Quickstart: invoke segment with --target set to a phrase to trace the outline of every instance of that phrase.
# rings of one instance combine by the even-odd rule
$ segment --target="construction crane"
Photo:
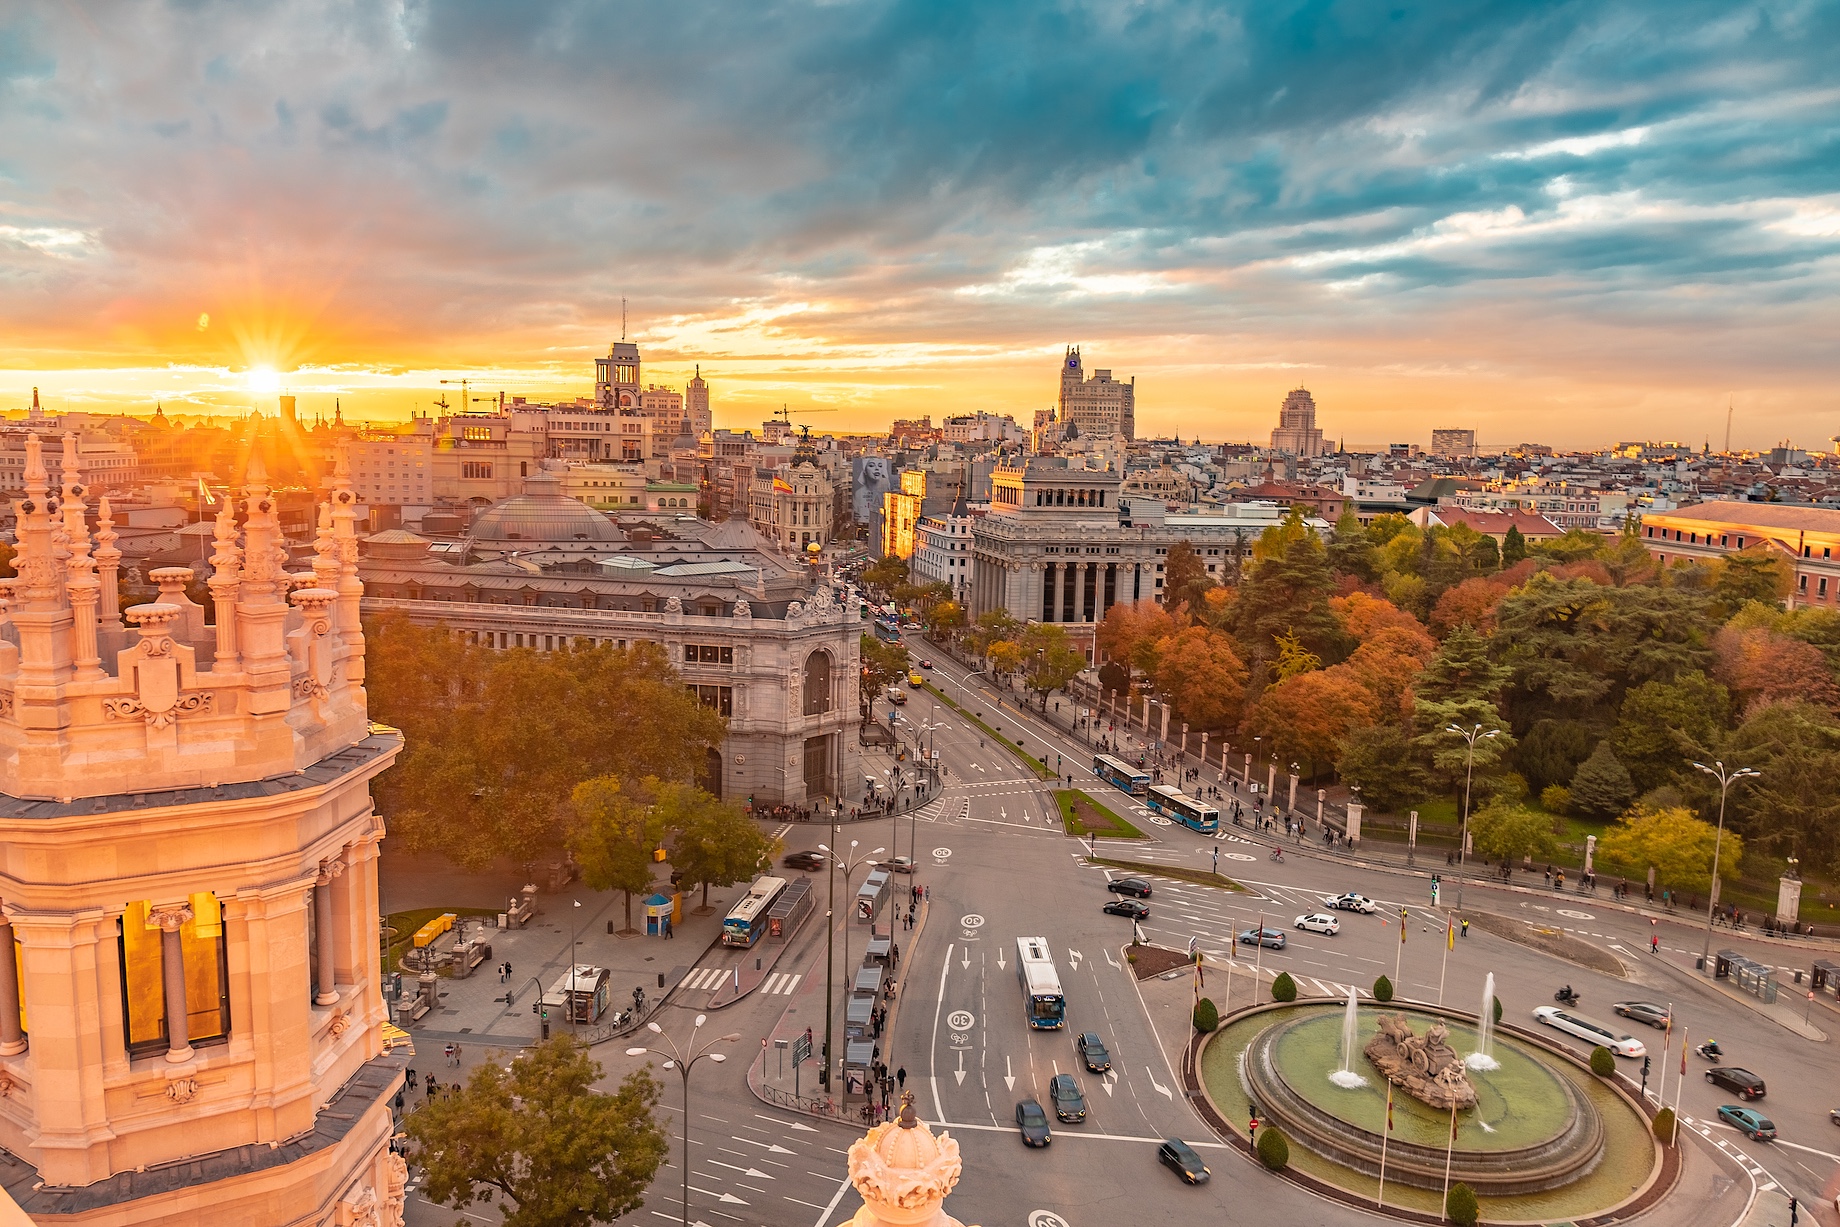
[[[489,397],[470,397],[469,390],[470,377],[456,380],[442,379],[438,382],[443,385],[458,383],[461,389],[461,412],[470,412],[470,403],[490,403],[495,398]],[[448,407],[444,396],[435,403],[445,411]]]

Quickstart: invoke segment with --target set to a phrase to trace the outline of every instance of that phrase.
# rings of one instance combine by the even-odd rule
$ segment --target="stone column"
[[[12,925],[9,917],[0,912],[0,1056],[13,1056],[25,1051],[27,1043],[20,1025],[20,1007],[17,956]]]
[[[330,858],[321,863],[314,892],[319,990],[314,1000],[315,1005],[326,1006],[337,1004],[340,998],[335,986],[336,978],[334,927],[334,913],[331,889],[332,883],[344,870],[343,861],[337,858]]]
[[[164,1001],[169,1046],[165,1057],[169,1062],[178,1063],[188,1060],[194,1054],[189,1041],[184,961],[180,930],[182,925],[194,917],[189,901],[155,906],[149,910],[149,920],[158,925],[162,933],[162,962]]]
[[[1779,878],[1779,895],[1776,913],[1777,921],[1788,924],[1796,923],[1799,918],[1799,904],[1803,884],[1801,879],[1793,874],[1793,866],[1792,873]]]

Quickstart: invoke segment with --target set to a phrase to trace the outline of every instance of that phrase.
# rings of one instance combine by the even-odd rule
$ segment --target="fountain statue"
[[[1500,1069],[1500,1063],[1492,1055],[1495,998],[1495,978],[1491,971],[1485,979],[1481,1010],[1478,1016],[1478,1038],[1477,1049],[1465,1059],[1465,1064],[1469,1069],[1477,1071],[1491,1071]]]
[[[1357,1040],[1357,999],[1355,991],[1351,986],[1346,1004],[1342,1026],[1339,1068],[1329,1075],[1331,1082],[1346,1089],[1356,1089],[1367,1085],[1367,1080],[1352,1068]]]
[[[1364,1047],[1365,1056],[1389,1082],[1430,1106],[1440,1109],[1473,1107],[1477,1101],[1477,1093],[1469,1081],[1462,1061],[1448,1043],[1448,1030],[1442,1023],[1432,1023],[1424,1037],[1415,1036],[1403,1014],[1382,1015],[1377,1035]]]
[[[958,1220],[943,1211],[943,1201],[958,1181],[962,1168],[957,1142],[944,1132],[935,1135],[914,1114],[912,1091],[902,1094],[899,1119],[875,1126],[848,1148],[849,1179],[865,1203],[844,1227],[962,1227]]]

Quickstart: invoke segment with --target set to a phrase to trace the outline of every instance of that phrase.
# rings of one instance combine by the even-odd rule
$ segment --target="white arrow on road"
[[[954,1074],[957,1084],[961,1087],[966,1074],[963,1066],[964,1058],[962,1048],[958,1053],[958,1067]]]
[[[1006,1074],[1004,1079],[1007,1090],[1013,1090],[1015,1078],[1011,1069],[1011,1061],[1010,1057],[1006,1055]]]
[[[1000,806],[999,811],[1000,820],[1005,821],[1007,820],[1007,813],[1006,808]]]
[[[792,1152],[776,1144],[766,1143],[751,1139],[740,1138],[736,1136],[733,1140],[758,1146],[770,1153],[791,1154]]]
[[[1113,1076],[1109,1073],[1101,1079],[1101,1085],[1108,1097],[1112,1096],[1114,1089]]]
[[[1104,951],[1108,964],[1115,968],[1120,967],[1111,954],[1108,947]]]
[[[1156,1091],[1162,1094],[1167,1098],[1173,1099],[1170,1089],[1156,1082],[1153,1069],[1147,1066],[1147,1072],[1153,1087]]]
[[[968,970],[970,963],[969,950],[967,946],[962,963],[962,968]]]
[[[819,1132],[815,1128],[799,1122],[791,1121],[782,1122],[786,1127],[796,1131],[811,1132]]]
[[[715,1197],[721,1202],[731,1204],[748,1205],[748,1203],[726,1192],[720,1194],[691,1185],[692,1190],[707,1196]]]
[[[752,1168],[742,1168],[719,1161],[710,1160],[711,1165],[722,1166],[731,1170],[741,1172],[745,1175],[754,1178],[760,1178],[773,1179],[774,1177],[768,1174]]]
[[[1069,956],[1074,966],[1074,970],[1077,970],[1078,963],[1083,958],[1083,954],[1079,951],[1069,949]]]

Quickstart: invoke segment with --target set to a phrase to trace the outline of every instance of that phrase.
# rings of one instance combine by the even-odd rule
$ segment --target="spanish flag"
[[[1447,918],[1447,950],[1454,950],[1455,928],[1455,923],[1454,918]]]
[[[780,477],[775,476],[773,480],[772,487],[775,494],[790,494],[794,493],[794,489],[790,483]]]

